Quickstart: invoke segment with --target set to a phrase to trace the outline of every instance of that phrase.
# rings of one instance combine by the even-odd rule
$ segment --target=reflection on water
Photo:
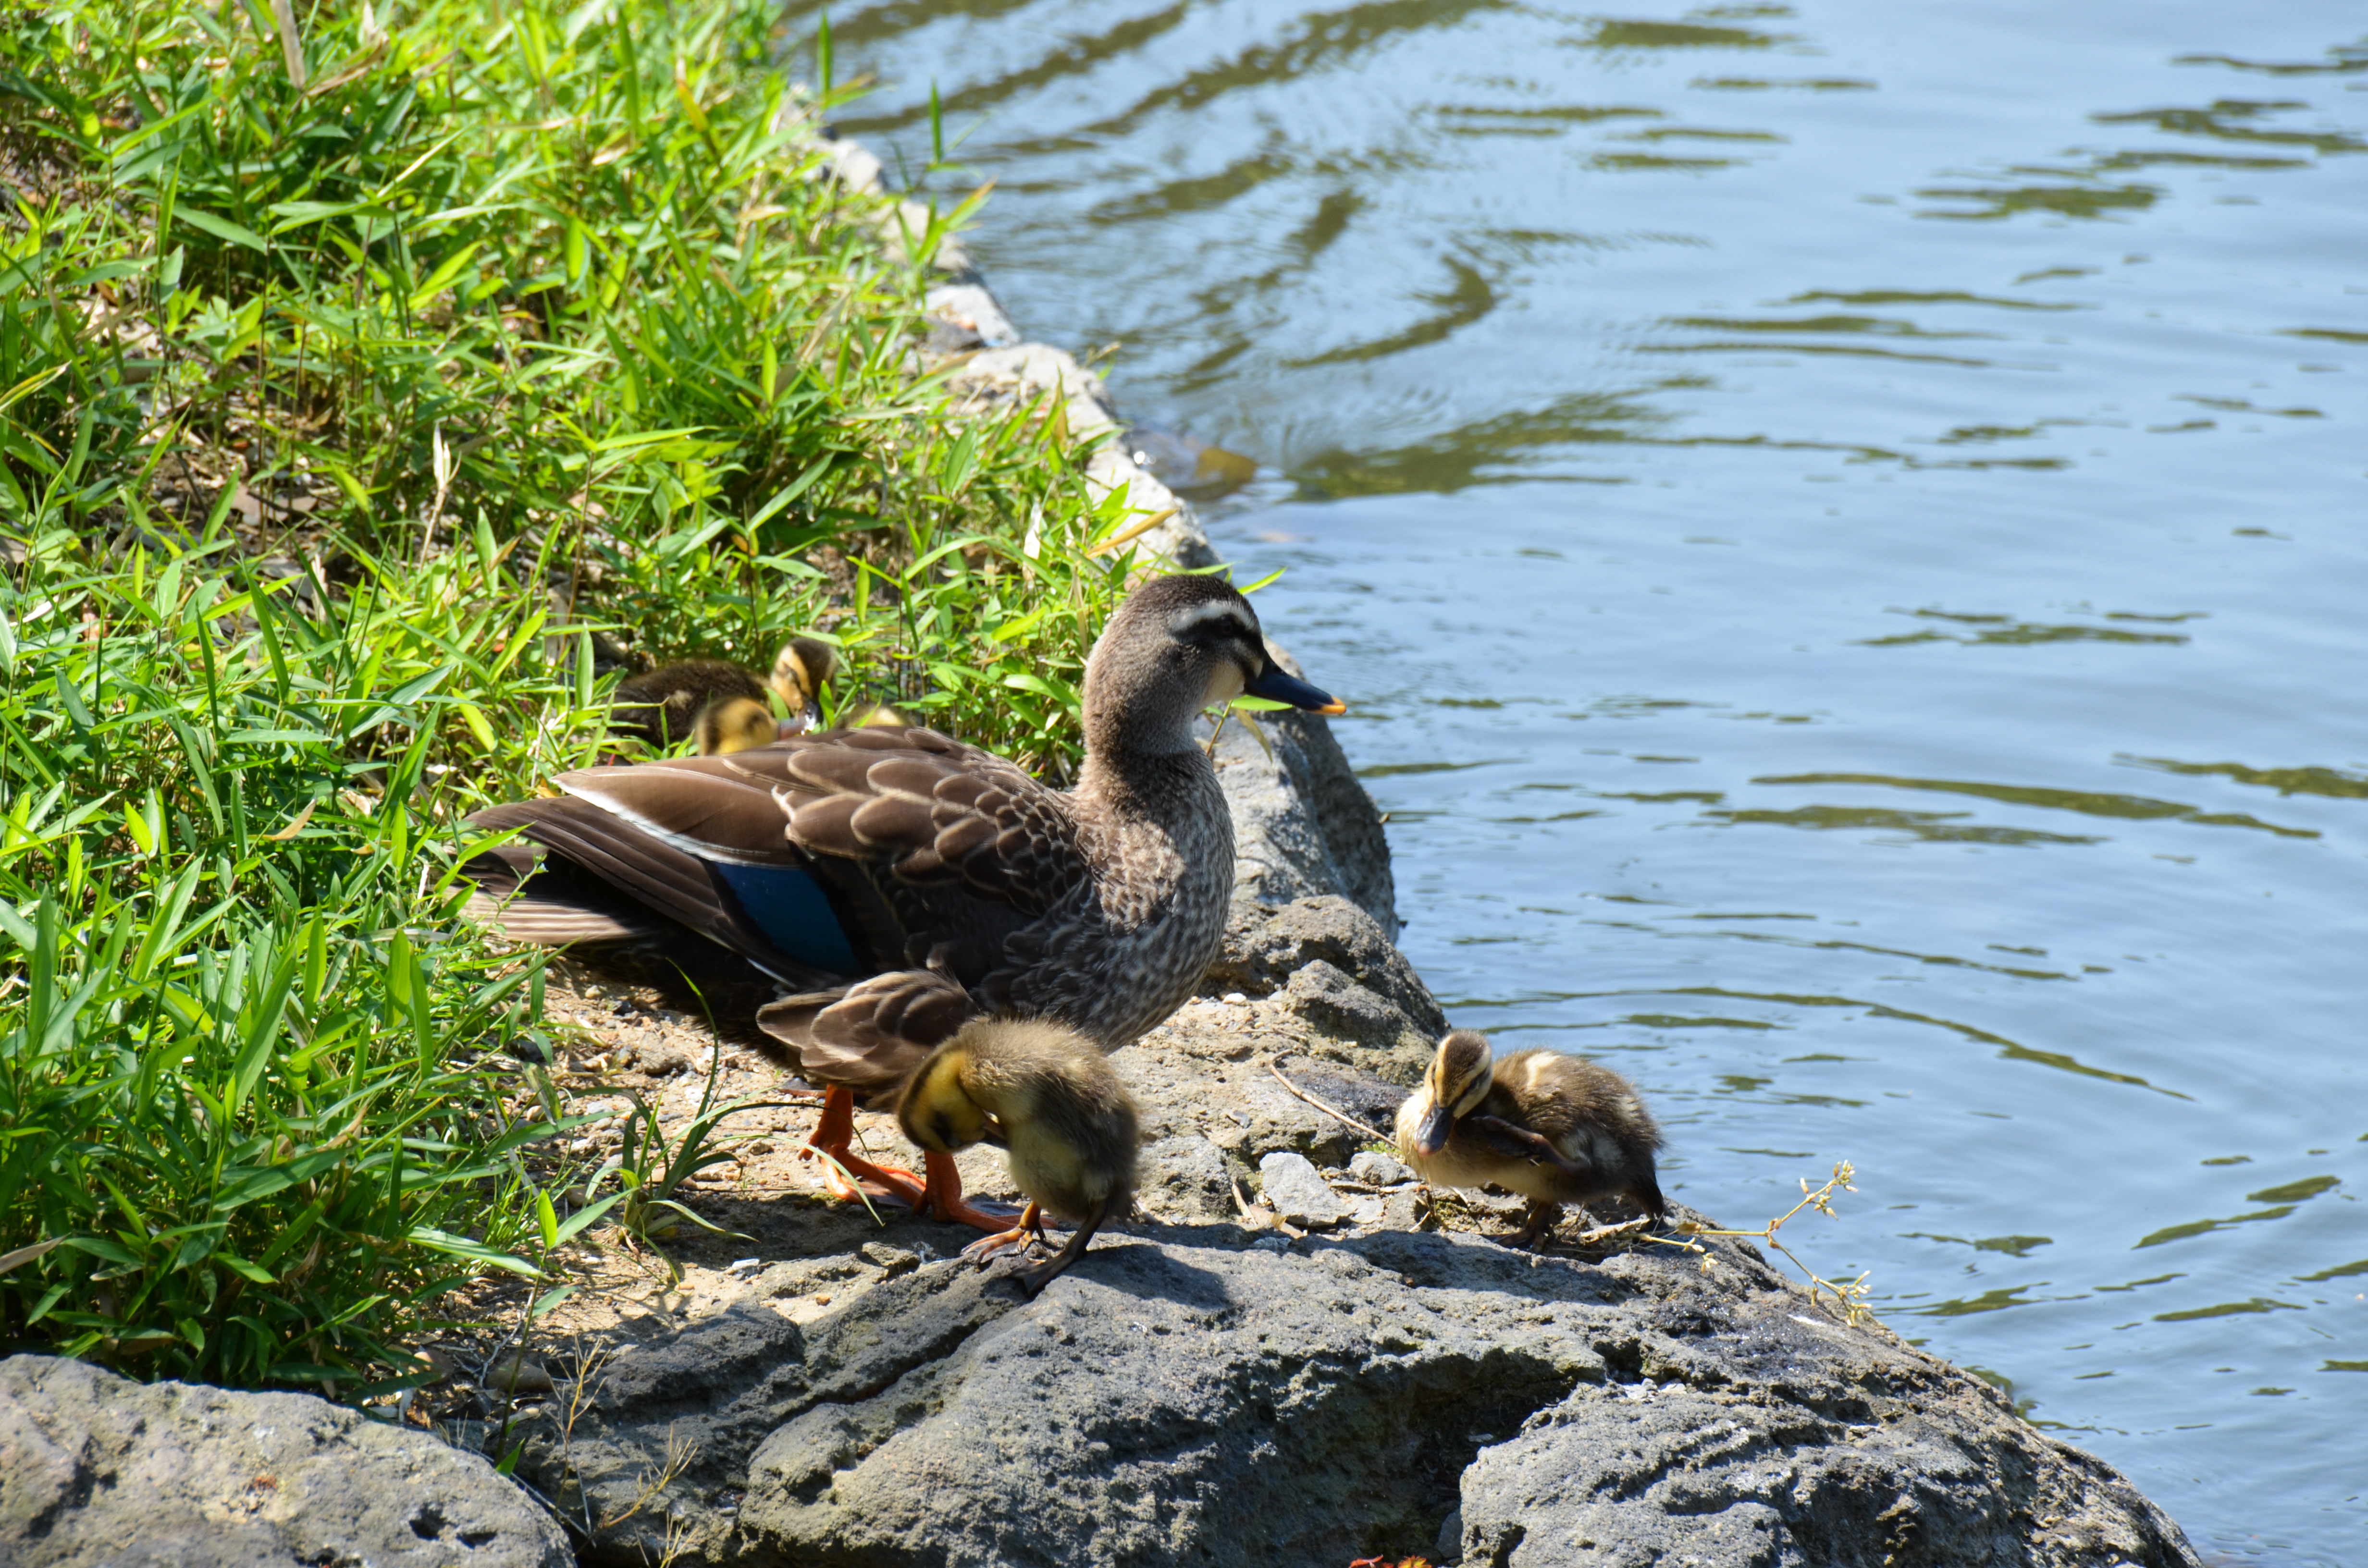
[[[1120,340],[1117,390],[1180,472],[1206,442],[1262,465],[1214,528],[1248,572],[1292,569],[1260,601],[1277,632],[1354,706],[1339,733],[1391,818],[1408,949],[1462,1024],[1611,1058],[1646,1085],[1672,1130],[1672,1187],[1734,1221],[1779,1211],[1835,1158],[1856,1161],[1862,1190],[1807,1241],[1827,1274],[1870,1268],[1890,1322],[2009,1389],[2024,1413],[2124,1464],[2214,1555],[2356,1563],[2368,1522],[2358,1457],[2368,1421],[2368,1090],[2357,1021],[2368,913],[2368,735],[2360,692],[2368,466],[2368,40],[2337,7],[2175,4],[1577,6],[1414,0],[1290,6],[1237,0],[889,0],[833,13],[840,59],[887,82],[846,127],[919,162],[933,79],[976,174],[1001,182],[975,244],[1020,323],[1083,348]]]

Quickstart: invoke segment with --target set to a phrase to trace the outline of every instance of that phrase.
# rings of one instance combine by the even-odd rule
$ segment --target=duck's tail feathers
[[[547,946],[648,939],[664,934],[662,927],[562,860],[541,868],[536,846],[515,840],[472,855],[462,869],[475,883],[465,907],[468,916],[496,927],[511,940]]]
[[[541,890],[507,899],[489,896],[481,889],[471,896],[464,908],[471,917],[497,927],[509,940],[546,947],[561,947],[575,944],[652,939],[663,935],[663,928],[623,914],[583,907],[541,896]]]

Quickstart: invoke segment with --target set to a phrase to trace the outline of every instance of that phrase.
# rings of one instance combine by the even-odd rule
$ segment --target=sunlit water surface
[[[1112,376],[1126,408],[1254,455],[1269,477],[1214,514],[1218,542],[1251,574],[1291,569],[1259,601],[1276,634],[1355,710],[1339,733],[1390,817],[1407,949],[1460,1023],[1598,1055],[1635,1076],[1666,1117],[1674,1189],[1730,1222],[1764,1220],[1842,1158],[1860,1173],[1840,1216],[1785,1233],[1827,1274],[1867,1271],[1886,1322],[2008,1387],[2032,1420],[2123,1465],[2216,1558],[2368,1562],[2368,1096],[2359,1004],[2368,990],[2368,51],[2358,10],[2335,5],[1809,3],[1631,11],[1397,0],[1318,10],[1239,0],[893,0],[835,10],[838,66],[885,81],[845,128],[918,164],[934,80],[971,169],[1001,182],[973,246],[1023,326],[1081,349],[1122,341]]]

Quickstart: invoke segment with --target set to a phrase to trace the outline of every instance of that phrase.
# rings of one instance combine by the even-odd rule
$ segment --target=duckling
[[[833,645],[809,636],[794,636],[779,653],[769,680],[792,713],[803,721],[800,728],[810,728],[819,721],[818,694],[837,670],[837,655]]]
[[[1419,1089],[1404,1102],[1395,1119],[1398,1152],[1427,1183],[1470,1189],[1494,1184],[1531,1199],[1528,1222],[1513,1244],[1532,1246],[1558,1220],[1561,1205],[1623,1194],[1659,1221],[1668,1211],[1656,1177],[1655,1153],[1664,1141],[1656,1122],[1625,1078],[1599,1064],[1551,1051],[1521,1051],[1495,1061],[1489,1040],[1474,1030],[1455,1030],[1444,1038]]]
[[[877,704],[851,712],[842,709],[838,722],[839,728],[908,728],[915,722],[897,708],[884,704]]]
[[[976,1017],[928,1057],[908,1082],[897,1108],[898,1122],[913,1143],[943,1156],[985,1140],[1006,1148],[1013,1180],[1030,1199],[1013,1228],[975,1241],[963,1254],[983,1263],[1002,1251],[1045,1240],[1042,1217],[1047,1210],[1078,1226],[1066,1245],[1049,1261],[1014,1275],[1031,1298],[1081,1256],[1100,1223],[1129,1210],[1135,1183],[1139,1127],[1135,1104],[1095,1042],[1073,1030],[1046,1021]]]
[[[612,728],[639,734],[655,745],[669,746],[688,737],[700,738],[701,755],[721,755],[708,747],[702,721],[710,709],[734,703],[749,703],[764,709],[768,687],[779,694],[793,716],[761,740],[724,748],[734,751],[803,732],[819,720],[816,694],[837,669],[837,653],[829,644],[801,635],[783,646],[768,678],[732,661],[704,658],[678,661],[620,681],[612,699]],[[733,722],[745,731],[754,722],[745,709],[734,713]]]
[[[693,732],[698,754],[703,756],[723,756],[768,744],[780,738],[780,725],[767,704],[752,698],[737,697],[710,703],[699,711]]]

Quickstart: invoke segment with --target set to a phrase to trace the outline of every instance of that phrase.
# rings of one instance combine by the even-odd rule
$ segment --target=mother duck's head
[[[1266,645],[1256,612],[1242,594],[1213,575],[1178,574],[1145,581],[1132,591],[1098,640],[1087,661],[1083,703],[1088,750],[1173,752],[1195,745],[1190,724],[1201,710],[1245,694],[1275,700],[1304,710],[1331,714],[1344,713],[1346,705],[1282,669]]]

